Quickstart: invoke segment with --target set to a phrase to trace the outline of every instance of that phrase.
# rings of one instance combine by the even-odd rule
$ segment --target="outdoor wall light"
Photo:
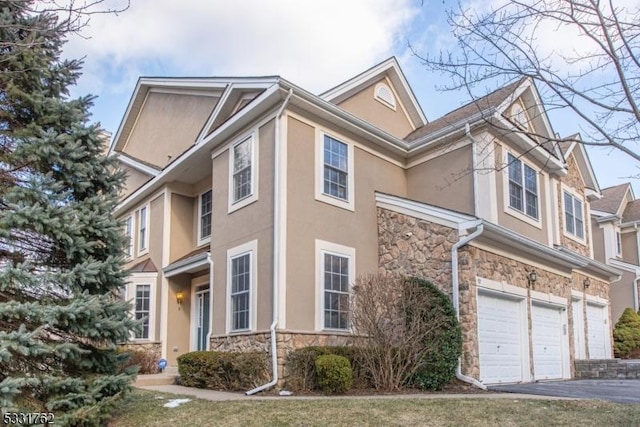
[[[590,287],[590,280],[589,278],[585,278],[583,282],[584,288],[587,289]]]
[[[537,280],[537,273],[535,269],[534,269],[530,271],[527,276],[529,286],[532,287],[535,283]]]
[[[181,305],[183,303],[184,299],[184,295],[182,291],[178,291],[177,293],[176,291],[176,301],[178,305]]]

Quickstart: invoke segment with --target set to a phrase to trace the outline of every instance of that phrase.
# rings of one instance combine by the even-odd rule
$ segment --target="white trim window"
[[[515,156],[510,153],[507,154],[508,174],[508,205],[513,209],[524,214],[532,219],[539,220],[539,211],[538,202],[539,198],[538,191],[537,172]]]
[[[209,242],[211,237],[212,221],[212,189],[200,194],[198,206],[198,241],[199,245]]]
[[[135,332],[134,339],[149,339],[150,333],[150,323],[151,295],[150,284],[137,284],[135,288],[136,289],[135,298],[135,308],[134,317],[136,321],[140,322],[141,326],[141,330]]]
[[[583,241],[585,235],[584,226],[583,204],[582,200],[564,189],[563,195],[565,218],[565,232]]]
[[[124,226],[124,234],[126,243],[125,250],[125,255],[127,259],[133,257],[134,247],[134,223],[133,216],[130,216],[126,218]]]
[[[616,255],[618,256],[622,256],[622,248],[621,233],[619,229],[617,229],[616,231],[615,229],[616,243]]]
[[[229,297],[227,307],[227,326],[228,332],[238,332],[251,330],[255,328],[255,313],[257,308],[256,301],[256,263],[257,241],[253,241],[244,245],[231,249],[227,253],[228,260],[227,267],[227,279],[228,293]]]
[[[318,306],[317,330],[335,330],[346,331],[350,329],[349,311],[350,289],[354,279],[355,265],[355,249],[327,242],[316,240],[318,287]]]
[[[230,147],[229,152],[229,212],[239,209],[257,200],[258,177],[257,172],[257,151],[258,143],[255,131],[253,134],[244,137]]]
[[[354,154],[353,143],[346,143],[344,138],[335,136],[318,130],[316,140],[316,199],[333,205],[351,210],[354,210]]]
[[[149,224],[149,209],[148,205],[141,208],[138,212],[138,255],[140,255],[148,252],[149,240],[148,226]]]

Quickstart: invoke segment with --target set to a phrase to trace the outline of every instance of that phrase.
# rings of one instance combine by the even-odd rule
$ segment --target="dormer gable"
[[[581,182],[581,186],[584,187],[584,193],[589,201],[595,201],[602,197],[600,188],[588,155],[584,146],[581,141],[581,137],[579,133],[563,139],[557,145],[569,169],[568,176],[577,174]]]
[[[401,69],[395,57],[389,59],[354,77],[320,95],[322,99],[338,106],[384,131],[398,138],[402,138],[428,122]]]

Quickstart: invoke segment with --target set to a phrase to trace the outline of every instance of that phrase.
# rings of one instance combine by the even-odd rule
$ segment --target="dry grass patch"
[[[468,399],[375,398],[367,399],[350,398],[310,399],[298,400],[282,398],[271,400],[249,400],[214,402],[161,393],[136,390],[121,407],[118,416],[111,422],[110,427],[133,426],[200,425],[237,426],[257,425],[266,426],[408,426],[536,426],[623,426],[640,425],[640,405],[627,405],[596,401],[560,401],[480,398]],[[192,400],[175,408],[163,408],[167,401],[178,398],[188,398]]]

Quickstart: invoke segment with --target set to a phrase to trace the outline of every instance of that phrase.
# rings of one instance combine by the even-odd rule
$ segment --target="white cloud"
[[[315,1],[283,0],[246,0],[233,2],[225,0],[132,0],[129,9],[118,15],[93,15],[81,37],[72,37],[65,47],[65,55],[72,58],[85,57],[83,75],[75,91],[80,94],[91,93],[99,95],[95,110],[97,120],[112,129],[123,113],[138,76],[228,76],[279,75],[312,91],[321,92],[362,71],[397,52],[399,46],[405,47],[403,42],[410,23],[421,9],[414,0],[333,0]],[[106,4],[115,5],[124,0],[107,0]]]

